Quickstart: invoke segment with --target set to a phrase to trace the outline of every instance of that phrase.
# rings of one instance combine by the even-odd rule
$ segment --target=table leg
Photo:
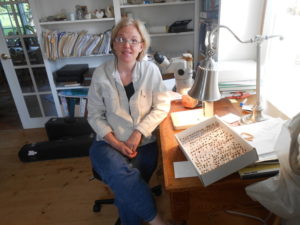
[[[183,225],[187,224],[188,216],[189,216],[190,204],[190,197],[189,192],[171,192],[169,193],[170,199],[171,211],[172,219],[173,219],[175,224],[178,225]]]

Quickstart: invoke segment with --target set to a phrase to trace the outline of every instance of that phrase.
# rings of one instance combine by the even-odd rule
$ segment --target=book
[[[55,31],[50,34],[50,60],[56,60],[58,57],[57,47],[58,45],[58,33],[59,32]]]
[[[242,179],[250,179],[264,177],[269,177],[274,176],[278,174],[280,169],[280,165],[278,161],[277,162],[265,163],[261,163],[249,166],[242,169],[238,171],[239,174]]]
[[[181,149],[186,157],[193,165],[203,185],[207,186],[243,168],[252,164],[258,160],[256,149],[247,142],[237,133],[217,116],[214,116],[203,121],[196,125],[176,134],[175,135]]]
[[[79,54],[81,53],[78,51],[82,50],[78,48],[83,44],[81,43],[85,42],[85,36],[87,33],[87,31],[80,31],[82,32],[78,33],[78,36],[75,43],[74,44],[72,54],[72,56],[77,57],[75,56],[80,56]]]
[[[48,29],[46,32],[45,30],[42,34],[43,40],[43,45],[46,57],[49,59],[50,57],[50,53],[51,55],[50,50],[51,52],[50,47],[50,33],[49,35],[50,31]]]
[[[90,86],[92,78],[95,68],[89,68],[89,69],[83,76],[83,81],[82,85],[85,86]]]
[[[62,111],[64,116],[69,116],[69,112],[67,100],[65,96],[59,96],[61,103]]]
[[[75,81],[72,82],[72,81],[68,82],[64,82],[63,85],[65,87],[73,87],[80,86],[80,83],[79,83]]]
[[[78,37],[78,33],[77,32],[73,32],[68,34],[68,37],[65,44],[63,48],[63,53],[64,57],[71,57],[72,55],[72,54],[74,47],[76,41]]]

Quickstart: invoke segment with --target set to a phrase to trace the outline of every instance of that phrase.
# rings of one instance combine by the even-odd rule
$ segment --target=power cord
[[[224,210],[225,212],[233,215],[237,215],[247,217],[261,222],[263,225],[267,225],[267,222],[270,218],[272,214],[270,211],[269,213],[265,219],[263,219],[259,218],[259,217],[244,213],[236,211],[230,210]]]

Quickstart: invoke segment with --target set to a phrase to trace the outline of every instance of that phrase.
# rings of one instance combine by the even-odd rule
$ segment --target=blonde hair
[[[111,48],[113,51],[113,43],[120,29],[126,26],[132,25],[135,26],[141,36],[143,43],[143,49],[140,53],[137,58],[138,61],[142,60],[146,54],[150,45],[150,36],[143,22],[142,21],[130,18],[124,17],[119,21],[117,25],[113,28],[111,36],[111,40],[110,45],[111,43]]]

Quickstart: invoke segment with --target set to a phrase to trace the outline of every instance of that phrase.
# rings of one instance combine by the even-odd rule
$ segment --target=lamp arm
[[[213,50],[212,45],[212,38],[213,34],[221,28],[225,28],[226,29],[241,43],[252,43],[256,41],[254,39],[250,39],[245,41],[241,40],[229,27],[223,25],[219,25],[213,29],[209,34],[209,49],[212,50]]]
[[[212,38],[213,34],[221,28],[225,28],[226,29],[241,43],[257,43],[257,45],[259,45],[265,40],[267,40],[273,38],[278,38],[281,40],[283,40],[283,36],[279,35],[271,35],[267,36],[267,35],[264,36],[260,35],[256,35],[255,37],[245,41],[241,40],[230,28],[224,25],[218,25],[209,33],[208,40],[209,40],[208,53],[210,55],[214,55],[215,51],[212,46]]]

